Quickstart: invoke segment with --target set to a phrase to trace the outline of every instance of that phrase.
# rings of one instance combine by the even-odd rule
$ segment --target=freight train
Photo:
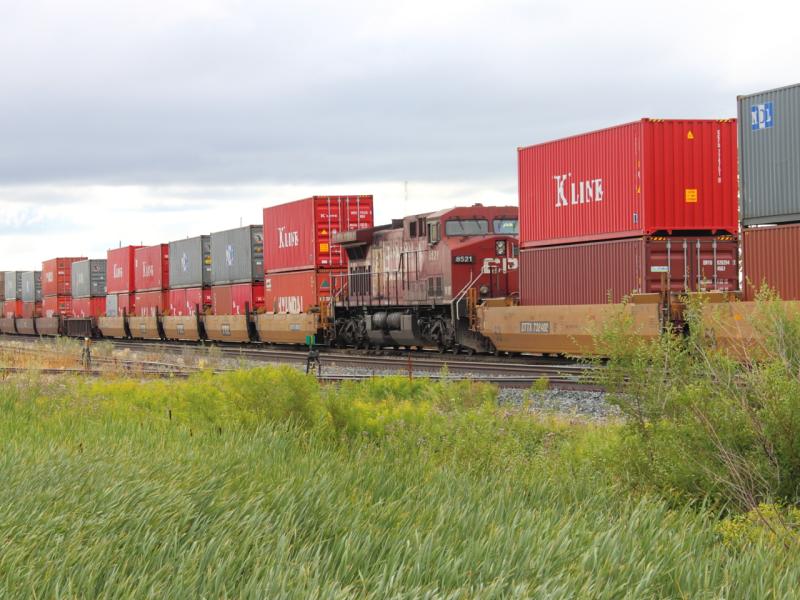
[[[738,97],[738,119],[672,120],[648,119],[518,149],[519,208],[474,205],[409,216],[375,227],[372,196],[318,196],[264,209],[263,223],[172,243],[110,250],[106,259],[90,261],[82,257],[45,261],[42,272],[5,272],[5,305],[0,331],[6,333],[176,340],[305,344],[312,342],[338,346],[426,348],[457,352],[592,353],[597,329],[616,310],[628,310],[641,336],[656,337],[668,326],[683,326],[684,299],[692,294],[705,298],[709,324],[722,343],[748,343],[758,335],[747,323],[756,287],[766,281],[787,300],[800,300],[800,270],[791,259],[800,248],[800,145],[800,85]]]

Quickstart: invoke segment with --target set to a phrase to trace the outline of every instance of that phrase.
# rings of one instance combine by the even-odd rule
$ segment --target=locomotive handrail
[[[459,302],[464,299],[469,291],[478,281],[482,276],[488,273],[481,269],[476,276],[471,279],[451,301],[451,316],[454,324],[456,323],[460,317],[458,307]]]

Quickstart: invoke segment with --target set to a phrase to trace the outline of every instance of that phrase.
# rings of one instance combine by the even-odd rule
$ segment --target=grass
[[[756,535],[731,545],[720,532],[720,518],[696,505],[681,505],[620,485],[615,455],[624,441],[622,426],[562,421],[494,407],[494,389],[481,385],[388,378],[327,389],[289,368],[264,368],[213,376],[203,373],[184,381],[84,380],[10,377],[0,389],[0,597],[51,598],[285,598],[793,598],[800,567],[795,550]]]

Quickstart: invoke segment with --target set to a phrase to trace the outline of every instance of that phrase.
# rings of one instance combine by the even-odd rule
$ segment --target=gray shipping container
[[[39,302],[42,300],[41,279],[41,271],[29,271],[22,273],[22,300],[25,302]]]
[[[79,261],[72,264],[72,294],[73,298],[80,298],[106,296],[106,275],[107,259],[88,259],[90,260]]]
[[[5,291],[4,298],[6,300],[22,300],[22,272],[18,271],[5,271],[4,290]]]
[[[738,135],[741,200],[741,219],[745,226],[760,224],[800,221],[800,84],[738,97]]]
[[[212,285],[217,285],[263,281],[264,277],[263,244],[263,225],[251,225],[244,227],[211,234],[212,280]]]
[[[106,297],[106,313],[105,313],[107,317],[117,317],[118,309],[118,294],[108,294]]]
[[[0,301],[4,301],[5,299],[5,272],[1,271],[0,272]]]
[[[205,235],[169,243],[169,280],[171,288],[188,288],[210,286],[212,273],[211,244],[211,235]]]

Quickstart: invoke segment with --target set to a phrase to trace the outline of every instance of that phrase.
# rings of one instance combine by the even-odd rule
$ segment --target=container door
[[[693,251],[693,291],[738,291],[738,243],[727,235],[726,237],[710,239],[706,238],[693,240],[691,243]]]
[[[649,293],[660,293],[664,292],[681,293],[692,289],[694,272],[692,262],[695,255],[694,250],[691,246],[691,241],[683,238],[656,238],[646,241],[646,282],[645,291]]]

